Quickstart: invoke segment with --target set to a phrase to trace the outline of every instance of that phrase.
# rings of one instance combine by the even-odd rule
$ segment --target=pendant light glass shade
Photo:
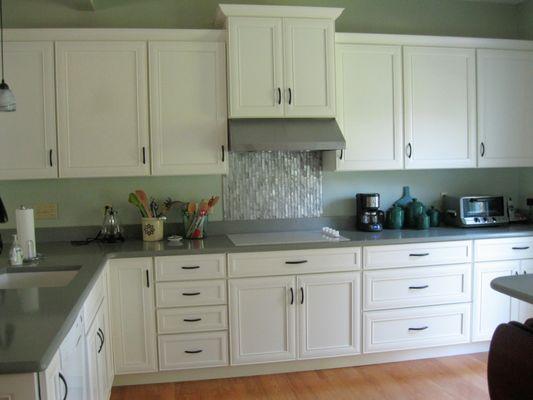
[[[16,101],[14,95],[7,84],[3,80],[0,84],[0,112],[9,112],[16,111]]]

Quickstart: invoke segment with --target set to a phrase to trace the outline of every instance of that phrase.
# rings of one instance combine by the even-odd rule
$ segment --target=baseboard
[[[163,383],[189,381],[250,376],[336,368],[367,365],[430,358],[476,353],[488,351],[490,342],[480,342],[467,344],[412,350],[378,353],[308,360],[249,365],[217,367],[198,369],[122,375],[116,375],[113,386],[118,386]]]

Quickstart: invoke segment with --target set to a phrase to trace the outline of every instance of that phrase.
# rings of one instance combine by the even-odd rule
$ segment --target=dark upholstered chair
[[[516,322],[512,322],[499,325],[495,331],[491,342],[488,360],[488,385],[491,400],[533,400],[533,318],[528,320],[523,324]]]

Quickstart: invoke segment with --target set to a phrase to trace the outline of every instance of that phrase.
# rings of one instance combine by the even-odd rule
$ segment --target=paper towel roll
[[[35,228],[34,223],[34,210],[30,208],[26,208],[22,206],[16,210],[16,222],[18,239],[23,251],[24,259],[33,259],[36,255]]]

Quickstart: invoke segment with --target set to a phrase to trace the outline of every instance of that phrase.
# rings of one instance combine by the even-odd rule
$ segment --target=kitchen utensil
[[[441,215],[440,211],[436,209],[432,206],[427,212],[428,217],[429,215],[430,221],[430,227],[438,227],[440,224],[440,219]]]
[[[135,190],[134,194],[135,193],[146,212],[148,218],[152,218],[155,216],[153,216],[149,206],[148,197],[146,193],[142,190]]]
[[[143,241],[149,242],[158,241],[162,240],[164,236],[164,220],[167,218],[141,218],[142,225]]]
[[[130,193],[128,197],[128,202],[132,204],[136,207],[137,207],[140,213],[141,213],[141,217],[148,217],[148,215],[144,207],[138,197],[135,193]]]
[[[429,215],[423,212],[416,217],[416,229],[423,230],[425,230],[429,229],[430,225],[430,219]]]
[[[406,222],[408,228],[417,228],[418,224],[418,216],[425,213],[425,209],[424,205],[415,198],[407,205],[406,210]]]
[[[410,195],[410,190],[409,186],[404,186],[403,189],[403,196],[394,203],[401,207],[405,207],[410,203],[411,203],[413,199]]]
[[[104,209],[104,217],[102,227],[97,239],[105,243],[113,243],[120,242],[124,241],[121,228],[117,216],[118,212],[110,205],[106,205]]]
[[[366,194],[360,193],[356,195],[356,218],[357,228],[360,230],[374,232],[383,230],[384,215],[383,211],[379,210],[380,202],[380,196],[376,193]]]
[[[389,229],[401,229],[404,225],[405,213],[402,207],[401,207],[396,203],[387,211],[386,218],[385,227]]]

